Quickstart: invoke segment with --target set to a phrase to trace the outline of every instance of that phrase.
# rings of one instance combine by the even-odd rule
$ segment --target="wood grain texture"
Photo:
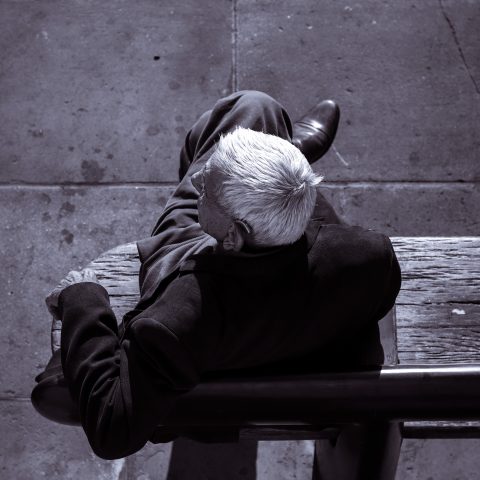
[[[480,362],[480,237],[392,237],[392,241],[402,270],[402,287],[398,297],[396,310],[397,320],[398,353],[401,364]],[[87,266],[96,271],[100,282],[109,292],[113,309],[119,321],[128,310],[134,307],[139,297],[138,272],[140,264],[135,242],[110,249]],[[61,324],[53,323],[52,345],[58,349]]]
[[[140,267],[140,263],[137,248],[135,243],[130,243],[118,246],[102,254],[96,259],[89,263],[86,267],[94,270],[101,285],[105,287],[109,293],[111,306],[119,323],[126,312],[135,306],[139,298],[138,272]],[[61,322],[52,318],[51,337],[51,343],[52,353],[60,348],[61,330]]]
[[[480,361],[480,237],[393,237],[392,241],[402,269],[402,287],[396,303],[398,350],[400,363],[409,364],[436,363],[471,363]]]
[[[397,300],[397,305],[410,304],[414,305],[429,304],[443,304],[458,303],[471,304],[480,303],[480,237],[392,237],[392,242],[402,269],[402,288]]]

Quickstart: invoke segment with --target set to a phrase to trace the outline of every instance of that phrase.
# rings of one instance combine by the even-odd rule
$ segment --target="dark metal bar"
[[[283,376],[269,376],[253,378],[220,379],[203,383],[179,398],[176,406],[164,424],[170,426],[219,425],[245,426],[252,425],[319,425],[368,421],[445,420],[455,420],[480,419],[480,364],[465,365],[422,366],[392,366],[366,371],[325,373]]]

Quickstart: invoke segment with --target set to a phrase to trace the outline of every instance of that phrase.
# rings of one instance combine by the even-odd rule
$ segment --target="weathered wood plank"
[[[422,328],[435,328],[440,329],[446,327],[471,327],[480,325],[480,304],[461,304],[453,303],[451,304],[411,305],[397,304],[396,308],[397,314],[397,325],[401,328],[411,328],[415,327]]]
[[[454,438],[480,438],[480,422],[476,421],[460,421],[456,422],[444,421],[423,421],[419,422],[405,422],[403,426],[402,433],[403,438],[435,438],[439,439]]]
[[[138,272],[140,267],[137,249],[135,243],[128,243],[130,244],[121,245],[103,254],[87,266],[95,271],[100,282],[109,292],[110,296],[139,296]]]
[[[480,303],[480,237],[392,237],[392,241],[402,270],[402,288],[397,299],[397,305],[408,304],[416,305],[438,303]]]
[[[402,269],[402,289],[397,300],[398,305],[406,304],[459,303],[480,303],[480,295],[478,287],[480,283],[480,237],[393,237],[392,241]],[[135,244],[131,243],[119,246],[103,254],[88,265],[96,271],[102,283],[112,289],[111,294],[138,293],[138,283],[137,278],[139,262]]]
[[[443,363],[467,363],[480,362],[480,305],[474,304],[441,304],[437,305],[397,305],[397,343],[399,359],[401,364]]]
[[[139,288],[138,275],[140,264],[137,248],[135,243],[130,243],[115,247],[115,248],[106,252],[90,263],[88,267],[95,271],[100,282],[109,292],[111,305],[119,323],[121,322],[123,315],[133,308],[139,300]]]
[[[475,330],[468,328],[450,328],[441,330],[429,329],[400,329],[398,332],[398,348],[400,364],[433,364],[440,363],[444,364],[453,363],[479,363],[480,359],[480,326]]]
[[[101,285],[105,287],[109,293],[111,306],[116,316],[118,324],[120,323],[123,315],[135,306],[139,299],[139,290],[138,275],[140,264],[136,243],[132,242],[127,244],[120,245],[102,254],[96,259],[89,263],[86,267],[94,270]],[[52,353],[60,348],[61,330],[61,322],[52,318],[51,335],[51,343]]]
[[[480,237],[393,237],[392,241],[402,268],[402,288],[397,300],[397,315],[399,342],[399,356],[402,363],[411,361],[417,363],[445,361],[451,356],[453,362],[478,360],[480,339],[478,333],[474,328],[480,321],[480,295],[478,287],[480,283]],[[100,281],[110,293],[112,306],[119,320],[138,300],[139,290],[138,279],[139,260],[135,242],[116,247],[105,253],[88,265],[96,271]],[[451,351],[452,345],[460,345],[460,348]]]
[[[478,362],[480,358],[480,238],[476,237],[395,237],[392,241],[402,269],[402,288],[396,302],[398,350],[400,362],[404,364]]]
[[[480,330],[476,327],[480,325],[480,237],[392,237],[392,241],[402,269],[402,288],[397,299],[397,316],[399,356],[401,363],[445,363],[472,362],[480,360]],[[100,282],[110,293],[112,307],[119,321],[126,312],[134,307],[139,297],[138,272],[140,265],[135,242],[110,249],[87,266],[95,270]],[[52,343],[58,344],[60,324],[53,325]]]

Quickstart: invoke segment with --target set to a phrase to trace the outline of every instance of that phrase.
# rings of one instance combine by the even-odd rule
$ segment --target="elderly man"
[[[60,354],[54,355],[37,387],[62,370],[72,403],[95,454],[107,459],[123,457],[141,449],[171,409],[177,397],[212,372],[233,372],[245,369],[283,371],[323,368],[329,365],[378,364],[382,362],[377,323],[393,305],[400,286],[400,269],[388,237],[343,223],[318,190],[321,179],[308,165],[322,156],[333,141],[339,118],[338,107],[331,101],[322,102],[293,127],[283,106],[264,93],[242,90],[218,101],[213,109],[202,115],[187,135],[181,154],[180,184],[168,202],[155,227],[152,236],[139,242],[141,298],[135,309],[125,315],[120,333],[105,289],[97,283],[93,271],[71,272],[47,298],[48,309],[63,322]],[[40,387],[31,397],[37,406],[42,393]]]

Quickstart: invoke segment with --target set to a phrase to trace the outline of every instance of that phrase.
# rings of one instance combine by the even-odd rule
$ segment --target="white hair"
[[[210,167],[217,168],[225,175],[226,180],[217,189],[217,200],[232,218],[246,221],[252,228],[252,243],[256,246],[273,246],[293,243],[301,237],[313,212],[316,199],[316,186],[322,181],[323,177],[316,175],[300,150],[288,141],[273,135],[239,127],[233,131],[221,137],[209,161]]]

